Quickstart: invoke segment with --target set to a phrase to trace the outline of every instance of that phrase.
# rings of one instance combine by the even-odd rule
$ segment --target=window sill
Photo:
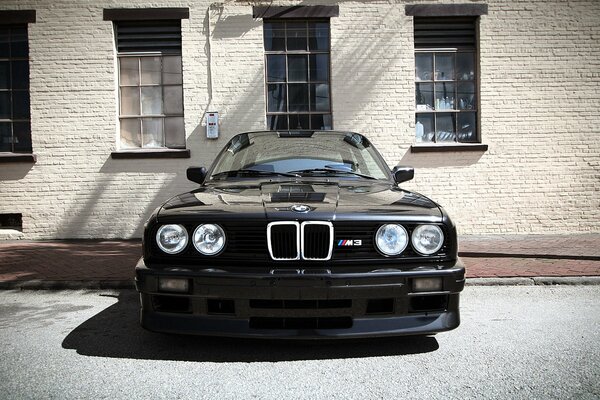
[[[190,149],[145,149],[143,150],[116,151],[111,153],[111,158],[116,159],[136,159],[175,158],[190,158]]]
[[[437,152],[484,152],[488,150],[488,145],[479,143],[467,143],[445,144],[435,144],[413,144],[411,147],[411,152],[414,153]]]
[[[36,163],[37,159],[36,155],[32,153],[20,153],[4,152],[0,152],[0,163]]]

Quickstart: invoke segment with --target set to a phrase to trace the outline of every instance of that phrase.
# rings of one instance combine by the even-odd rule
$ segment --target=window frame
[[[8,57],[1,57],[0,61],[8,63],[8,76],[9,88],[0,89],[0,93],[9,93],[10,109],[10,114],[9,118],[0,118],[0,123],[8,123],[10,127],[10,150],[6,151],[0,151],[9,157],[12,156],[23,156],[27,157],[33,155],[33,148],[31,122],[31,95],[30,60],[29,37],[29,28],[28,23],[16,23],[12,24],[0,24],[0,29],[9,29],[9,46],[11,50]],[[12,84],[13,72],[13,61],[25,61],[27,64],[27,77],[26,88],[19,88],[15,89]],[[27,46],[27,55],[14,57],[12,54],[12,38],[14,29],[24,29]],[[14,127],[15,123],[27,123],[29,143],[30,145],[27,150],[15,150],[15,132]],[[24,93],[27,95],[27,118],[14,118],[14,103],[13,96],[15,92]],[[36,160],[34,155],[33,161]]]
[[[303,128],[300,130],[317,130],[312,127],[312,115],[318,115],[329,116],[331,122],[328,130],[334,130],[332,91],[331,79],[332,75],[331,63],[331,22],[329,18],[268,18],[263,20],[263,47],[264,81],[265,117],[265,125],[267,130],[274,131],[281,130],[276,128],[271,129],[269,125],[269,116],[286,116],[287,122],[287,130],[298,130],[298,128],[290,128],[289,119],[290,115],[308,115],[309,121],[309,128]],[[265,47],[265,23],[279,23],[284,24],[285,34],[284,38],[285,50],[267,50]],[[287,23],[304,23],[306,26],[306,32],[307,46],[305,50],[288,50],[287,29]],[[326,23],[328,28],[328,35],[327,50],[310,50],[309,23]],[[290,100],[289,93],[289,84],[300,84],[305,85],[308,89],[308,94],[307,111],[291,111],[289,104]],[[326,83],[328,86],[328,111],[311,111],[311,85],[315,83]],[[289,81],[289,68],[288,55],[302,55],[306,56],[307,62],[307,81]],[[327,75],[327,81],[311,81],[310,55],[324,54],[328,56]],[[268,57],[273,55],[281,55],[285,57],[285,81],[269,81],[268,74]],[[269,85],[276,85],[281,84],[285,85],[285,101],[286,111],[269,111]]]

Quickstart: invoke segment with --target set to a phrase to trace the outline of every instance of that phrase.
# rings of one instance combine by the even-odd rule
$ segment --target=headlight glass
[[[174,224],[170,224],[168,225],[164,225],[159,228],[156,235],[156,241],[160,249],[167,254],[176,254],[182,251],[186,246],[188,242],[188,235],[186,229],[182,225]]]
[[[193,243],[196,249],[201,253],[205,255],[216,255],[224,248],[226,239],[224,230],[218,225],[212,224],[205,224],[198,226],[194,232],[193,239]]]
[[[376,234],[376,245],[379,251],[385,255],[394,256],[392,255],[397,255],[403,252],[407,246],[408,242],[408,234],[406,230],[403,226],[396,224],[386,224],[379,228]]]
[[[414,230],[412,234],[412,245],[415,250],[421,254],[426,255],[430,255],[439,251],[443,244],[444,240],[444,235],[442,230],[439,226],[433,225],[419,225]]]

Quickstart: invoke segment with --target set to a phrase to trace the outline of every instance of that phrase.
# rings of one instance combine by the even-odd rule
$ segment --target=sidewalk
[[[137,240],[66,241],[12,241],[0,242],[0,288],[122,288],[133,287],[134,266],[141,255],[141,242]],[[600,234],[583,234],[579,235],[540,235],[464,236],[460,238],[460,255],[467,269],[467,279],[484,284],[500,284],[498,278],[512,278],[503,282],[521,284],[543,277],[538,283],[560,283],[562,279],[572,277],[600,277]],[[585,282],[600,283],[600,278],[589,278]],[[491,278],[484,282],[480,278]]]

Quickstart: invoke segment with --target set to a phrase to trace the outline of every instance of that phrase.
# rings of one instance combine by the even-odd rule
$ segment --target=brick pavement
[[[547,277],[600,276],[600,234],[584,234],[586,235],[526,236],[465,236],[460,238],[460,255],[467,268],[467,278],[525,277]],[[43,281],[84,282],[94,281],[105,282],[131,282],[133,278],[133,268],[141,253],[141,242],[137,240],[123,241],[10,241],[0,242],[0,281],[4,286],[17,283]]]

